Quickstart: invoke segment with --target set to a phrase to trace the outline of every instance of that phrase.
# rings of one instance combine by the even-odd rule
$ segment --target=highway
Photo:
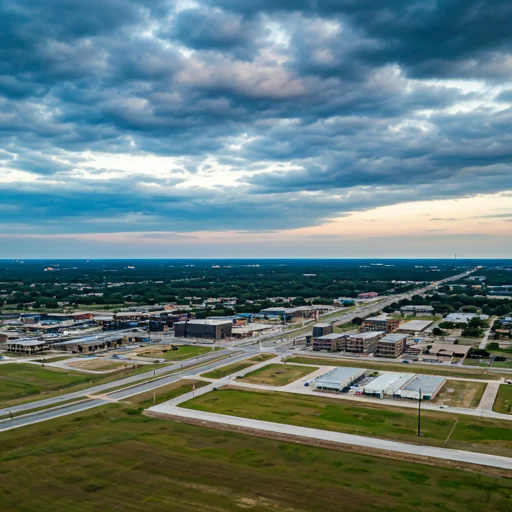
[[[319,321],[331,321],[338,325],[349,322],[356,317],[363,317],[381,310],[385,307],[395,302],[405,299],[410,299],[412,296],[425,293],[445,283],[459,279],[472,273],[477,269],[474,269],[430,284],[426,286],[401,294],[388,296],[382,300],[373,302],[365,303],[361,306],[355,307],[344,313],[341,309],[339,317],[330,312],[320,316]],[[281,334],[269,333],[265,334],[253,339],[252,343],[257,343],[261,342],[264,344],[276,339],[291,339],[311,328],[311,325],[317,322],[317,320],[311,320],[306,323],[306,326],[302,326],[285,331]]]
[[[229,354],[229,351],[213,351],[198,357],[181,362],[170,364],[160,368],[135,375],[88,388],[78,391],[50,398],[35,401],[7,408],[0,409],[0,417],[10,413],[16,413],[26,411],[37,408],[53,405],[57,405],[61,402],[73,399],[78,399],[93,394],[97,394],[110,389],[135,383],[149,379],[154,376],[161,376],[180,369],[198,365],[204,362],[222,357]]]
[[[104,386],[98,386],[76,393],[72,393],[58,397],[59,401],[82,398],[87,396],[92,398],[70,404],[59,406],[57,401],[49,404],[43,404],[44,401],[32,402],[30,409],[55,404],[57,406],[42,411],[30,413],[10,419],[0,420],[0,432],[9,430],[83,411],[106,404],[113,401],[119,401],[138,394],[156,389],[192,375],[207,372],[254,356],[255,352],[247,351],[239,352],[228,358],[206,364],[198,368],[191,368],[147,382],[134,385],[124,389],[101,395],[100,392],[104,390]],[[193,365],[197,365],[197,359],[202,359],[197,357]],[[14,407],[9,411],[16,412]],[[110,384],[109,388],[115,387]]]
[[[16,419],[0,421],[0,431],[18,427],[89,409],[95,407],[112,400],[119,400],[172,383],[184,377],[199,373],[189,368],[229,354],[225,351],[214,351],[199,357],[172,364],[153,370],[75,392],[19,405],[8,408],[0,409],[0,416],[4,416],[10,413],[16,414],[34,409],[55,405],[54,408],[17,417]],[[445,282],[458,279],[462,276],[467,275],[474,271],[470,271],[403,294],[388,297],[382,301],[362,306],[333,319],[338,323],[345,323],[357,316],[370,314],[395,301],[425,292]],[[258,345],[264,336],[253,339],[245,346],[235,346],[239,351],[227,359],[204,365],[201,369],[201,373],[209,371],[250,357],[258,351]],[[153,381],[136,385],[141,381],[150,379],[154,376],[163,376],[183,368],[186,370]],[[103,398],[95,398],[110,389],[124,386],[130,386],[134,386],[108,394]],[[93,399],[58,407],[59,403],[66,402],[74,399],[78,400],[85,397],[93,397]],[[304,328],[300,327],[283,333],[282,337],[291,338],[294,332]],[[281,347],[274,347],[281,353],[285,348]]]

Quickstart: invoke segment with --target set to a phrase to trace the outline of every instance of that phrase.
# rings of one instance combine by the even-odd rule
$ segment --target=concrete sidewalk
[[[171,405],[167,402],[148,409],[144,414],[168,415],[190,420],[209,423],[213,426],[218,425],[228,425],[232,427],[249,429],[295,437],[310,440],[316,444],[319,440],[336,443],[420,456],[481,465],[512,470],[512,459],[503,457],[474,452],[470,452],[390,441],[376,438],[371,438],[311,428],[302,427],[205,412],[181,408]]]

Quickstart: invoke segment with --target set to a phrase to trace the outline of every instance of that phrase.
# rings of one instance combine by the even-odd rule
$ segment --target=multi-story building
[[[344,351],[346,348],[346,339],[347,335],[339,333],[331,333],[315,338],[313,338],[312,345],[314,351],[320,351],[324,350],[329,352]]]
[[[320,323],[313,326],[312,335],[313,338],[318,338],[327,334],[331,334],[333,331],[333,324],[329,323]]]
[[[196,319],[194,320],[188,320],[174,323],[175,333],[175,337],[183,337],[202,338],[218,340],[232,337],[232,332],[233,322],[229,320],[209,320],[211,319],[201,320]]]
[[[390,333],[378,340],[377,351],[377,355],[381,357],[387,357],[396,358],[403,354],[405,350],[406,344],[407,334]]]
[[[418,313],[433,314],[434,311],[432,306],[426,305],[408,305],[400,308],[400,311],[406,313]]]
[[[353,353],[360,353],[369,354],[377,352],[378,344],[378,340],[384,336],[385,332],[381,331],[369,331],[367,332],[363,332],[347,335],[346,340],[346,346],[345,351]]]
[[[390,318],[385,315],[378,315],[378,316],[366,318],[363,322],[361,326],[361,332],[376,331],[383,331],[389,333],[396,331],[399,327],[400,323],[399,319]]]

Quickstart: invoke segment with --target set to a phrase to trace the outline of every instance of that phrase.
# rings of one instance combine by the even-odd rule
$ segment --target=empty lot
[[[483,383],[465,381],[447,380],[434,402],[437,403],[455,407],[460,407],[477,408],[488,384]]]
[[[422,437],[417,438],[417,414],[415,409],[392,407],[377,404],[357,405],[339,400],[320,397],[277,392],[263,392],[238,388],[222,388],[183,403],[181,407],[203,411],[281,423],[414,443],[473,451],[479,451],[508,457],[512,456],[512,429],[509,421],[485,419],[456,414],[426,410],[422,411],[421,429]]]
[[[3,510],[54,512],[140,511],[219,512],[313,512],[322,511],[366,512],[370,511],[417,512],[504,512],[512,509],[512,480],[470,472],[279,441],[141,416],[134,407],[122,404],[111,404],[95,410],[3,433],[2,437],[0,493]]]
[[[279,364],[271,364],[247,374],[240,380],[247,382],[266,385],[279,386],[283,386],[299,379],[317,370],[317,368],[306,366]]]

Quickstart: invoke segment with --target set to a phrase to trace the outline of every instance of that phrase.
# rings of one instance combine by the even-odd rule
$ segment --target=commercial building
[[[382,398],[385,396],[396,396],[398,391],[413,378],[416,376],[410,373],[386,372],[362,387],[363,394],[374,396]]]
[[[147,333],[142,330],[133,331],[133,330],[117,331],[110,333],[106,333],[78,338],[72,340],[56,343],[54,344],[54,348],[60,350],[73,353],[91,353],[100,350],[107,350],[113,348],[117,348],[124,345],[143,342],[147,340]]]
[[[434,343],[430,349],[429,354],[439,357],[443,356],[448,357],[456,356],[459,357],[465,357],[471,348],[471,346],[454,344],[446,343]]]
[[[7,342],[6,346],[8,352],[29,354],[33,354],[42,352],[50,349],[50,345],[48,340],[22,339],[18,340],[12,340]]]
[[[403,354],[405,350],[406,344],[407,335],[398,333],[390,333],[378,340],[377,349],[377,355],[381,357],[387,357],[396,358]]]
[[[313,338],[318,338],[325,335],[330,334],[333,332],[333,324],[327,323],[320,323],[313,326],[312,335]]]
[[[395,393],[403,398],[414,399],[418,400],[420,397],[420,390],[421,392],[421,399],[426,400],[433,400],[441,390],[446,381],[445,377],[425,375],[416,375],[400,389]]]
[[[366,292],[358,294],[358,298],[363,299],[365,299],[374,298],[378,296],[378,293],[376,292]]]
[[[374,332],[364,332],[346,335],[346,346],[345,351],[353,353],[362,353],[369,354],[377,352],[378,340],[384,336],[385,332],[381,331]]]
[[[176,337],[186,337],[219,340],[231,337],[233,324],[232,321],[218,320],[197,320],[189,320],[175,323],[174,325]]]
[[[233,325],[232,330],[232,336],[236,338],[246,338],[269,330],[275,328],[275,325],[270,324],[251,323],[244,325]]]
[[[434,322],[430,320],[410,320],[412,321],[405,322],[399,325],[398,331],[402,333],[415,334],[415,333],[424,331],[428,327]]]
[[[366,370],[362,369],[346,367],[340,367],[334,369],[323,375],[315,379],[314,384],[316,389],[325,391],[342,392],[347,391],[350,386],[358,382],[364,378],[366,374]]]
[[[400,323],[399,319],[390,318],[383,314],[373,317],[365,318],[361,326],[361,332],[374,331],[383,331],[387,333],[396,331],[399,327]]]
[[[312,343],[312,347],[314,351],[323,351],[323,350],[331,352],[342,351],[346,349],[346,339],[347,335],[339,333],[331,333],[317,338],[313,338]]]
[[[400,311],[406,313],[416,313],[433,314],[434,311],[432,306],[426,305],[408,305],[400,308]]]
[[[496,329],[494,336],[495,341],[496,340],[505,339],[505,340],[509,339],[511,335],[511,331],[508,329]]]
[[[446,316],[445,321],[455,323],[468,323],[472,318],[478,317],[483,320],[487,320],[490,316],[481,314],[480,315],[473,313],[451,313]]]

